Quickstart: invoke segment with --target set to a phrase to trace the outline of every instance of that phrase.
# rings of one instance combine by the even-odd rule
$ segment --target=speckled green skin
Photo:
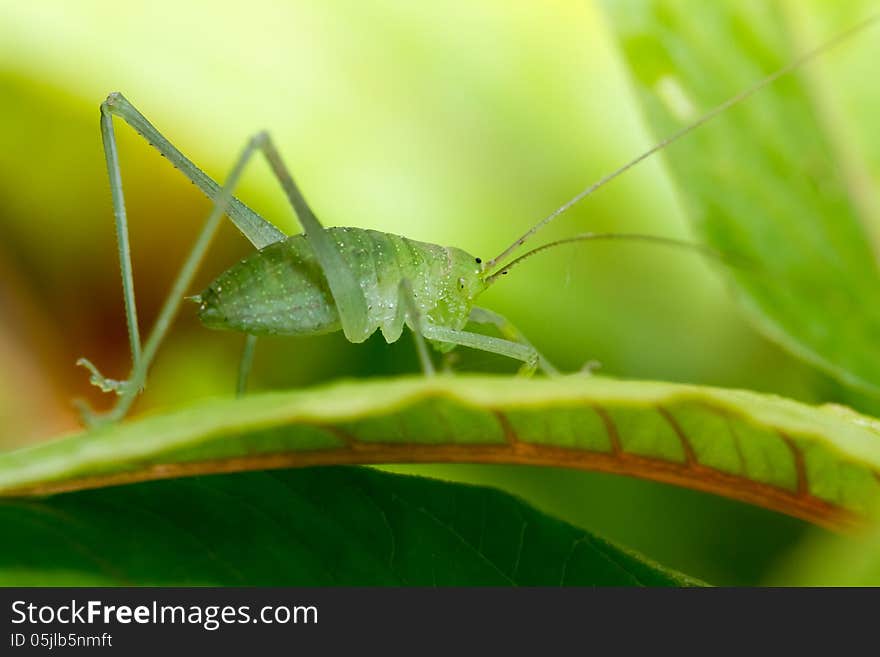
[[[379,329],[388,343],[398,340],[403,330],[405,312],[400,308],[399,283],[405,277],[411,283],[416,302],[425,320],[432,324],[461,330],[467,322],[475,297],[485,289],[481,267],[473,256],[459,249],[415,241],[392,234],[356,228],[333,227],[325,229],[333,238],[345,260],[359,281],[367,303],[371,333]],[[253,335],[314,335],[341,330],[340,318],[328,285],[312,249],[304,235],[295,235],[257,251],[220,275],[200,296],[199,318],[207,327],[237,331]]]

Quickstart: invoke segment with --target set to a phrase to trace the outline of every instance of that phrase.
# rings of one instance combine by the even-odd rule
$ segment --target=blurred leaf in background
[[[656,137],[645,127],[609,22],[598,5],[581,0],[523,3],[453,1],[434,5],[396,0],[306,2],[151,2],[109,6],[101,1],[23,3],[0,0],[0,345],[0,354],[15,354],[15,367],[0,369],[0,447],[45,438],[75,425],[69,399],[82,395],[104,404],[72,363],[85,354],[111,376],[124,376],[129,366],[110,202],[98,128],[98,105],[110,91],[121,90],[180,148],[215,177],[223,177],[246,138],[260,128],[270,130],[324,224],[370,227],[492,256],[532,224],[595,179],[645,149]],[[762,337],[746,322],[714,268],[691,256],[632,245],[600,245],[559,251],[555,258],[536,258],[489,292],[484,304],[508,315],[550,358],[568,370],[599,359],[606,374],[753,388],[811,401],[859,399]],[[523,495],[548,512],[621,541],[675,568],[721,583],[754,582],[800,536],[802,524],[742,505],[645,482],[543,469],[433,466],[421,472],[499,486]],[[141,322],[149,325],[210,204],[130,130],[118,126]],[[336,335],[307,340],[266,340],[258,349],[254,387],[295,387],[344,376],[363,377],[415,371],[412,344],[385,345],[379,337],[355,347]],[[661,159],[643,165],[557,221],[544,235],[548,239],[586,230],[634,231],[695,239]],[[206,331],[185,308],[157,362],[138,413],[232,390],[242,337]],[[880,93],[866,82],[876,59],[877,39],[861,39],[829,59],[821,73],[823,97],[838,100],[839,127],[863,147],[870,182],[880,176],[880,132],[873,121]],[[848,3],[835,8],[818,1],[788,4],[808,46],[851,24],[871,3]],[[263,164],[250,171],[241,190],[242,198],[287,232],[298,226]],[[204,283],[248,251],[245,241],[226,226],[201,273]],[[511,370],[510,365],[476,354],[463,354],[462,368]],[[701,55],[712,59],[738,56],[721,43]]]
[[[789,351],[823,369],[847,385],[877,397],[880,393],[880,203],[855,142],[837,125],[844,121],[820,83],[813,83],[823,72],[816,61],[795,75],[783,77],[745,103],[727,110],[722,120],[703,126],[663,153],[678,181],[681,195],[701,239],[719,251],[745,258],[748,264],[729,269],[742,303],[757,326]],[[633,1],[615,4],[615,22],[650,121],[658,136],[672,134],[730,96],[730,89],[746,89],[770,71],[778,70],[821,40],[818,36],[803,37],[804,23],[770,2],[741,2],[734,10],[718,4],[694,12],[695,2]],[[711,58],[711,53],[717,43],[725,43],[737,57]],[[871,40],[871,28],[859,35]]]

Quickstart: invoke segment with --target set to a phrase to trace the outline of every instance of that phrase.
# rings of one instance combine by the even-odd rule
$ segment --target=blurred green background
[[[270,130],[323,223],[368,227],[494,256],[529,226],[590,183],[650,145],[607,19],[597,3],[581,0],[543,2],[370,0],[128,3],[0,0],[0,448],[9,448],[78,429],[70,399],[84,396],[100,407],[107,403],[73,362],[87,355],[109,376],[125,377],[129,360],[110,200],[98,127],[98,106],[110,91],[121,91],[172,141],[213,176],[222,179],[248,136],[263,128]],[[522,265],[480,302],[509,316],[551,360],[569,371],[597,359],[606,375],[745,387],[812,401],[854,401],[834,384],[757,334],[734,305],[717,270],[691,255],[638,245],[599,244],[564,249]],[[666,564],[718,583],[755,583],[787,555],[806,529],[802,523],[740,504],[670,487],[603,475],[524,467],[430,466],[407,470],[495,485],[523,496],[544,510],[633,547]],[[117,123],[142,328],[147,328],[209,208],[209,202],[125,125]],[[377,334],[364,345],[349,345],[340,334],[313,339],[266,339],[258,347],[252,388],[300,387],[342,377],[386,376],[418,369],[410,338],[388,347]],[[186,306],[162,350],[136,414],[232,391],[242,336],[204,330]],[[689,227],[660,159],[652,159],[574,209],[545,232],[545,239],[587,230],[635,231],[689,239]],[[875,34],[828,58],[830,97],[840,98],[847,128],[880,154],[880,130],[868,109],[879,93],[865,84],[877,55]],[[238,195],[288,233],[299,229],[268,169],[261,162],[248,173]],[[848,3],[847,11],[817,0],[789,6],[816,41],[852,23],[871,3]],[[193,292],[250,250],[248,243],[230,226],[223,227]],[[463,350],[460,368],[512,372],[515,365]]]

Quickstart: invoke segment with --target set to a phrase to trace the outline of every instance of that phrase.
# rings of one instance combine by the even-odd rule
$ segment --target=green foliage
[[[96,126],[97,103],[112,89],[127,91],[166,133],[217,177],[223,175],[248,134],[268,127],[325,224],[369,227],[491,255],[547,211],[672,130],[861,18],[858,4],[635,0],[609,3],[610,24],[588,3],[389,3],[250,3],[219,12],[210,0],[183,4],[157,0],[155,11],[168,16],[161,35],[143,28],[138,8],[46,0],[37,12],[26,3],[9,6],[0,25],[1,91],[0,295],[9,306],[0,316],[0,440],[9,446],[71,426],[68,399],[86,392],[71,364],[82,353],[99,354],[122,376],[127,365],[109,206]],[[0,502],[0,522],[10,539],[0,549],[0,579],[5,583],[568,583],[681,583],[686,580],[592,535],[606,535],[683,570],[720,583],[757,583],[772,563],[782,563],[773,583],[877,583],[876,540],[819,537],[790,558],[785,552],[803,527],[771,513],[644,482],[522,466],[475,469],[435,466],[427,473],[491,483],[523,494],[545,514],[500,493],[349,468],[255,471],[265,467],[321,463],[446,460],[567,466],[635,475],[714,492],[836,527],[870,513],[878,484],[877,421],[838,406],[811,407],[767,395],[694,386],[570,378],[555,382],[471,378],[367,383],[192,404],[231,388],[238,342],[203,330],[186,314],[161,354],[135,422],[0,455],[0,489],[34,497]],[[635,231],[684,238],[683,217],[694,219],[698,240],[756,265],[722,272],[756,326],[788,352],[765,342],[738,317],[704,262],[626,244],[534,260],[487,294],[486,305],[504,312],[553,360],[572,370],[595,357],[610,375],[754,388],[812,402],[837,401],[876,415],[880,371],[876,221],[871,221],[880,156],[874,71],[879,40],[865,33],[701,129],[553,224],[548,240],[584,230]],[[207,207],[191,189],[133,136],[120,136],[140,302],[149,320]],[[342,376],[378,376],[414,370],[407,344],[392,352],[376,339],[356,347],[331,339],[260,345],[257,387],[286,389]],[[256,172],[242,187],[243,198],[287,230],[294,226],[273,180]],[[202,272],[206,282],[245,253],[227,234]],[[642,102],[628,97],[609,43],[618,36]],[[251,468],[253,472],[106,486],[143,479]],[[462,370],[494,367],[466,354]],[[680,206],[669,192],[663,162],[669,163]],[[653,136],[646,136],[634,115],[643,107]],[[50,490],[102,486],[41,499]]]
[[[156,482],[70,494],[43,501],[0,501],[0,525],[11,539],[0,545],[0,585],[276,585],[410,585],[433,586],[466,585],[688,585],[697,583],[588,533],[540,513],[515,498],[490,489],[457,485],[357,468],[316,468]]]
[[[742,256],[753,264],[730,269],[745,308],[769,337],[843,381],[876,396],[880,391],[880,274],[877,263],[880,239],[871,247],[871,190],[863,187],[861,164],[852,159],[820,85],[811,76],[812,61],[807,68],[777,81],[740,106],[724,113],[718,125],[706,125],[664,153],[701,239],[726,254]],[[759,2],[719,3],[643,1],[611,4],[629,66],[639,85],[647,116],[658,137],[666,135],[731,96],[731,89],[741,90],[795,59],[805,46],[795,41],[778,4]],[[712,56],[719,43],[724,45],[724,57]],[[877,38],[874,31],[861,37]]]
[[[255,394],[241,400],[218,400],[0,455],[0,494],[26,496],[178,476],[320,464],[443,461],[536,464],[610,471],[667,481],[742,499],[832,526],[846,525],[873,509],[880,482],[880,429],[874,420],[836,408],[813,408],[783,399],[743,391],[577,376],[553,380],[465,377],[348,383],[300,392]],[[17,538],[2,548],[15,561],[34,544],[57,543],[22,527],[36,524],[39,513],[69,520],[51,531],[94,548],[136,583],[174,582],[174,569],[151,562],[147,570],[137,570],[141,552],[130,554],[132,537],[151,531],[182,554],[193,550],[192,540],[177,529],[190,517],[196,537],[223,561],[247,549],[255,571],[242,564],[238,581],[211,569],[192,573],[187,582],[266,582],[265,553],[325,553],[324,540],[351,542],[330,532],[324,524],[381,529],[394,510],[391,538],[358,552],[380,564],[390,548],[401,569],[378,570],[368,577],[365,561],[342,559],[335,574],[343,581],[378,583],[427,582],[421,556],[387,547],[394,535],[422,536],[432,555],[443,563],[432,577],[443,583],[500,583],[469,562],[487,556],[473,547],[488,539],[518,550],[526,543],[510,534],[532,524],[557,528],[563,525],[499,493],[352,471],[313,471],[203,479],[199,483],[153,484],[66,494],[43,503],[10,503],[7,525]],[[493,560],[495,576],[508,578],[507,583],[615,583],[664,580],[663,572],[611,548],[615,561],[631,564],[609,573],[595,566],[601,539],[573,537],[569,526],[557,539],[530,547],[534,569],[503,568]],[[422,508],[401,498],[400,485],[410,494],[437,501],[451,515],[437,521],[451,536],[469,530],[465,562],[459,544],[447,535],[429,540],[420,515],[400,514],[399,506]],[[319,521],[314,546],[252,538],[284,522],[287,530],[310,534],[310,523]],[[572,540],[592,546],[576,577],[563,565]],[[282,582],[304,584],[324,581],[318,571],[307,568],[279,571]],[[123,546],[105,540],[104,533],[120,529],[108,507],[129,508]],[[77,557],[76,577],[104,577],[95,564]],[[35,552],[39,568],[53,563],[56,546]],[[279,508],[310,506],[281,521],[275,517]],[[222,494],[229,497],[221,512],[206,512]],[[376,504],[385,520],[381,523],[363,510]],[[229,526],[258,524],[252,531],[228,532]],[[177,521],[144,521],[164,514],[178,515]],[[512,522],[511,509],[530,518]],[[296,487],[292,499],[278,484]],[[206,482],[218,482],[216,491],[206,488]],[[491,517],[494,529],[482,528]],[[257,519],[245,522],[249,510]]]
[[[875,516],[873,528],[854,536],[819,535],[811,536],[795,549],[765,583],[769,585],[810,586],[868,586],[875,587],[880,586],[880,524]]]

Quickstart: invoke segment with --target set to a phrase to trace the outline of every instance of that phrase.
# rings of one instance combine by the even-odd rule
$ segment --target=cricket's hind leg
[[[251,335],[246,335],[239,366],[236,390],[236,396],[240,397],[245,393],[247,386],[248,379],[252,369],[257,336]]]
[[[117,232],[123,279],[123,289],[132,355],[132,369],[128,380],[115,380],[103,376],[91,362],[83,358],[77,362],[91,371],[90,381],[105,391],[116,392],[119,398],[111,410],[105,414],[94,413],[83,400],[77,404],[84,422],[89,426],[121,419],[131,406],[139,392],[143,389],[148,369],[173,320],[216,231],[233,198],[232,193],[252,155],[263,146],[265,137],[261,135],[254,136],[243,150],[225,183],[215,198],[215,204],[194,245],[183,264],[161,309],[145,345],[141,348],[131,273],[127,224],[116,146],[110,114],[102,108],[102,129],[105,141],[105,150],[113,195],[114,212],[117,220]]]
[[[142,348],[136,308],[127,218],[117,144],[113,122],[113,117],[118,115],[210,198],[218,204],[223,192],[221,186],[201,170],[156,129],[125,97],[118,93],[112,93],[100,106],[102,140],[110,186],[115,222],[126,315],[133,369],[137,369],[140,361]],[[246,238],[259,248],[286,237],[279,229],[229,194],[224,210]],[[104,377],[88,359],[80,359],[79,364],[90,370],[92,383],[106,391],[114,391],[121,395],[125,390],[126,382]]]

